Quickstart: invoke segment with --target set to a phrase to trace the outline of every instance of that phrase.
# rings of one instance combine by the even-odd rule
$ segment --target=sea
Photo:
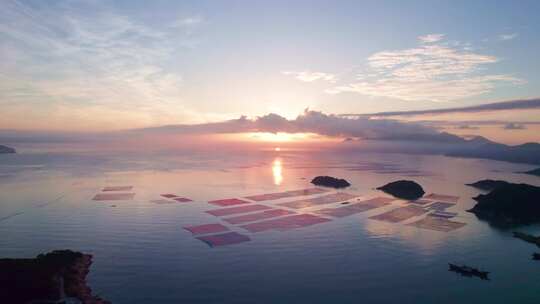
[[[52,149],[31,147],[16,154],[0,155],[0,258],[29,258],[51,250],[70,249],[94,255],[87,279],[94,293],[114,303],[124,304],[163,303],[502,303],[540,303],[540,262],[531,260],[532,252],[540,252],[540,248],[512,237],[513,230],[540,235],[540,226],[535,225],[505,229],[494,227],[466,211],[476,204],[472,198],[483,192],[464,184],[487,178],[540,185],[540,178],[518,173],[535,168],[529,165],[488,160],[456,158],[437,155],[353,152],[281,150],[233,152],[220,151],[193,153],[169,151],[159,152],[92,151]],[[410,203],[396,200],[385,206],[339,218],[327,217],[329,221],[289,230],[272,229],[260,232],[250,232],[237,225],[232,225],[204,211],[226,208],[207,203],[216,200],[312,188],[311,179],[320,174],[347,179],[352,186],[339,191],[359,196],[357,200],[388,196],[375,188],[390,182],[404,179],[417,181],[427,192],[458,196],[457,202],[445,211],[458,213],[450,220],[466,224],[460,228],[446,232],[423,229],[410,224],[426,215],[394,223],[369,218]],[[211,246],[183,227],[215,223],[247,237],[249,241],[221,246]],[[110,186],[132,186],[133,199],[96,201],[94,197]],[[490,272],[489,280],[462,276],[448,270],[448,263],[466,264]],[[313,197],[298,196],[250,203],[281,209],[280,203]],[[339,208],[347,205],[337,202],[293,212],[313,214],[320,208]],[[191,202],[178,202],[160,195],[172,194],[191,199]]]

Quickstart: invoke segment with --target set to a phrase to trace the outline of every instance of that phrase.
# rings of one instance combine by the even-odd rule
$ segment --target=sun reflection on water
[[[275,185],[279,185],[281,184],[283,180],[282,169],[282,163],[280,158],[275,158],[272,164],[272,171]]]

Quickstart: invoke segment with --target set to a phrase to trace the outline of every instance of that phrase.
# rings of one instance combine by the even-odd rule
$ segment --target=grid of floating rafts
[[[170,193],[164,193],[166,194],[161,194],[159,195],[163,198],[159,199],[156,199],[149,201],[156,204],[165,204],[182,203],[186,203],[193,202],[193,200],[186,197],[185,197]]]
[[[208,201],[208,203],[223,208],[213,209],[205,212],[219,218],[224,222],[236,229],[247,231],[253,233],[269,230],[277,230],[281,231],[291,229],[308,226],[330,221],[331,220],[311,214],[300,214],[293,211],[257,203],[260,202],[302,196],[311,196],[325,193],[330,191],[322,188],[311,188],[306,189],[250,196],[243,198],[232,198]],[[186,226],[184,228],[192,233],[198,239],[213,247],[240,243],[250,241],[249,237],[243,234],[233,231],[228,227],[221,224],[214,223],[196,226]],[[345,196],[342,194],[328,194],[328,195],[307,199],[319,204],[324,203],[323,200],[328,203],[342,201],[355,196],[349,195]]]
[[[98,201],[112,201],[127,200],[131,200],[135,197],[135,193],[131,192],[133,190],[133,186],[105,186],[101,191],[101,192],[96,194],[93,198],[93,200]]]
[[[300,209],[341,202],[357,198],[357,195],[340,192],[336,193],[327,193],[331,190],[319,188],[309,188],[298,190],[249,196],[242,199],[234,198],[209,201],[210,204],[225,207],[206,211],[206,213],[217,217],[227,224],[238,230],[254,233],[271,230],[282,231],[314,225],[331,221],[328,217],[329,214],[321,214],[326,217],[313,214],[315,212],[303,213]],[[198,239],[207,243],[212,247],[239,243],[249,241],[249,237],[240,233],[231,231],[229,227],[219,224],[208,224],[197,226],[183,227],[194,234]],[[309,196],[309,197],[272,205],[261,204],[261,202],[269,203],[269,201],[302,196]],[[355,209],[351,204],[344,209],[351,214],[361,212],[359,208]],[[204,230],[209,227],[220,227],[221,230]],[[368,210],[380,202],[373,201],[371,206],[364,208]]]
[[[420,200],[414,201],[410,201],[411,204],[418,204],[419,201],[423,208],[429,212],[427,216],[417,221],[408,224],[409,226],[413,226],[419,228],[433,230],[435,231],[448,232],[458,229],[466,225],[466,223],[458,222],[450,220],[459,214],[455,212],[447,212],[446,209],[454,206],[460,198],[457,196],[433,193],[423,197],[424,198]]]
[[[269,230],[282,231],[310,226],[331,221],[336,218],[340,218],[388,206],[394,201],[400,200],[387,197],[379,197],[364,199],[357,195],[344,192],[329,193],[330,190],[319,188],[309,188],[298,190],[249,196],[242,198],[232,198],[209,201],[208,203],[222,208],[207,210],[207,213],[220,219],[223,223],[214,223],[183,227],[197,238],[212,247],[243,243],[251,240],[249,236],[241,233],[256,233]],[[463,227],[465,223],[448,220],[458,214],[445,210],[455,205],[460,197],[432,193],[420,199],[396,206],[397,208],[370,217],[370,219],[394,223],[398,223],[418,217],[422,218],[407,225],[419,228],[447,232]],[[304,196],[300,199],[269,205],[269,201]],[[338,207],[326,207],[330,205],[339,203]]]
[[[446,209],[455,205],[460,198],[457,196],[432,193],[418,200],[408,201],[407,205],[370,217],[370,219],[393,223],[397,223],[428,214],[417,221],[406,224],[409,226],[436,231],[447,232],[460,228],[466,225],[465,223],[453,221],[449,220],[459,214],[452,212],[447,212]]]

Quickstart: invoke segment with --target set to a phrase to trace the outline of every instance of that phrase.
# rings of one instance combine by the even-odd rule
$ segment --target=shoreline
[[[110,304],[112,303],[92,294],[92,290],[88,284],[86,279],[92,263],[92,255],[68,250],[56,250],[45,254],[41,254],[34,258],[6,258],[0,259],[0,285],[2,289],[0,293],[0,301],[13,304],[22,303],[62,303],[71,300],[69,303],[79,302],[85,304]]]

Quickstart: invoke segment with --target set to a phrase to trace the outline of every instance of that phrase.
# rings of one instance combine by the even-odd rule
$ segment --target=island
[[[509,183],[505,181],[500,180],[496,180],[486,179],[484,180],[478,181],[473,183],[465,184],[465,185],[473,187],[481,190],[490,191],[495,189],[501,186],[508,185]]]
[[[0,146],[0,154],[12,154],[16,153],[16,150],[13,148],[7,146],[1,145]]]
[[[397,198],[409,200],[415,200],[423,196],[425,192],[421,186],[417,183],[413,181],[407,180],[398,180],[400,181],[395,181],[387,184],[383,186],[375,188],[389,194]]]
[[[86,279],[92,260],[91,255],[69,250],[57,250],[45,254],[41,254],[34,258],[19,258],[15,259],[7,258],[0,259],[0,299],[6,303],[15,304],[51,302],[58,303],[109,304],[111,303],[93,295],[91,290],[86,283]]]
[[[473,198],[477,203],[473,208],[467,211],[475,214],[479,219],[487,221],[494,226],[507,227],[517,225],[540,223],[540,188],[532,185],[510,183],[502,184],[501,182],[500,186],[496,187],[487,194],[481,194]]]
[[[540,168],[536,168],[538,169],[535,169],[523,172],[522,173],[531,175],[538,176],[540,177]]]
[[[350,183],[344,179],[341,179],[329,176],[317,176],[310,182],[313,184],[319,186],[329,187],[338,189],[339,188],[345,188],[350,186]]]
[[[520,232],[513,232],[513,236],[526,242],[534,244],[538,247],[540,247],[540,236],[536,236]]]

